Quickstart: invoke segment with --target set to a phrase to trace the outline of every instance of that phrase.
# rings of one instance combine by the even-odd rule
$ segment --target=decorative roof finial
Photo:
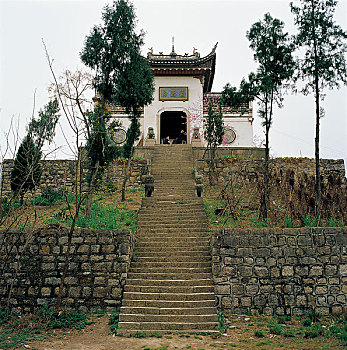
[[[174,35],[172,38],[172,50],[171,55],[176,55],[174,45]]]

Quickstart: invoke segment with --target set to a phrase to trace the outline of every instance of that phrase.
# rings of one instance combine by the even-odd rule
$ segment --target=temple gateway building
[[[180,135],[182,129],[186,135],[187,143],[197,147],[206,146],[203,135],[204,119],[207,115],[210,102],[215,110],[219,109],[219,101],[222,93],[211,92],[214,78],[216,61],[216,44],[210,53],[203,57],[194,49],[193,54],[180,55],[176,53],[173,44],[171,53],[166,55],[161,52],[154,54],[152,49],[148,52],[147,57],[154,76],[154,91],[153,102],[142,110],[141,119],[141,135],[138,145],[149,146],[162,143],[163,139],[169,137],[170,143]],[[225,132],[222,147],[253,147],[252,105],[248,104],[240,108],[222,107]],[[121,143],[125,141],[127,129],[130,123],[124,108],[117,106],[112,106],[110,111],[113,117],[123,126],[115,132],[116,142]]]

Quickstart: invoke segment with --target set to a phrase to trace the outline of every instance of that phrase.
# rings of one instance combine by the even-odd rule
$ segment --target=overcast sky
[[[7,131],[12,115],[20,125],[19,133],[22,138],[25,133],[25,127],[32,113],[34,92],[36,91],[36,110],[40,109],[48,100],[47,87],[52,79],[47,63],[41,40],[43,38],[54,61],[54,69],[58,75],[66,69],[72,70],[83,67],[79,56],[85,37],[90,31],[92,26],[101,22],[101,13],[106,1],[99,0],[87,1],[72,0],[66,1],[51,0],[35,1],[0,0],[0,130],[0,146],[4,151],[4,142],[3,131]],[[134,0],[139,29],[143,29],[146,33],[143,54],[147,53],[149,48],[153,47],[154,53],[171,51],[171,39],[174,35],[176,52],[181,54],[192,53],[194,47],[205,57],[218,41],[216,71],[212,91],[220,92],[227,82],[238,86],[242,78],[255,69],[256,65],[253,60],[253,55],[245,35],[252,24],[262,18],[266,12],[284,21],[286,25],[285,29],[292,35],[295,31],[288,1],[282,0],[265,1],[257,0]],[[306,96],[289,94],[284,101],[284,107],[276,111],[270,137],[272,154],[276,156],[301,156],[314,157],[315,108],[313,95]],[[326,91],[326,97],[323,103],[325,115],[321,123],[321,158],[347,158],[347,89],[345,87],[337,91]],[[335,19],[346,31],[347,0],[340,0],[337,7]],[[67,158],[69,151],[58,127],[55,143],[60,147],[54,156],[58,158]],[[255,114],[254,133],[260,137],[264,136],[259,119]],[[62,129],[67,130],[66,122],[61,119]]]

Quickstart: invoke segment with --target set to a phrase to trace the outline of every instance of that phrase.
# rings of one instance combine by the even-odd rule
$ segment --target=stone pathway
[[[132,334],[136,332],[144,332],[148,333],[180,331],[189,332],[212,332],[218,330],[218,320],[212,279],[207,227],[207,219],[204,211],[202,198],[196,197],[192,161],[192,148],[187,145],[163,145],[156,146],[152,162],[152,174],[155,179],[155,189],[152,197],[143,199],[142,207],[139,212],[138,231],[138,237],[135,250],[135,260],[131,263],[122,303],[119,326],[119,334]]]

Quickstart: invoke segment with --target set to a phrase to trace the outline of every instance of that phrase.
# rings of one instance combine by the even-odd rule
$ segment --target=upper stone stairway
[[[187,332],[212,332],[218,330],[218,321],[212,279],[207,227],[207,220],[204,210],[202,199],[196,196],[192,162],[192,148],[188,145],[157,145],[155,149],[152,161],[152,174],[155,180],[153,196],[143,200],[138,219],[138,235],[135,248],[135,258],[132,262],[124,292],[119,321],[119,334],[132,334],[136,332],[144,332],[148,333],[180,331]]]

